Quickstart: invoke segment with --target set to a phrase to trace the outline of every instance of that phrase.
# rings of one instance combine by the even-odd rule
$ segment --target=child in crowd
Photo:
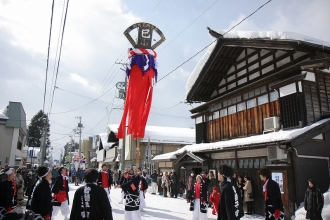
[[[179,191],[180,197],[182,197],[184,193],[186,187],[184,182],[183,179],[179,179]]]
[[[213,215],[217,215],[218,213],[218,207],[220,199],[220,192],[219,194],[218,189],[215,185],[213,188],[213,191],[210,196],[210,199],[209,199],[212,204],[212,213]]]

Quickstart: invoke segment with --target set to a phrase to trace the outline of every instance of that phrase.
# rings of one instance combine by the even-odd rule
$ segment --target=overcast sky
[[[66,5],[66,0],[55,0],[45,108],[47,114],[50,110],[51,140],[54,148],[53,155],[58,160],[62,148],[70,139],[69,135],[78,123],[76,116],[81,116],[84,127],[83,138],[103,132],[108,123],[120,123],[123,101],[117,98],[118,92],[115,87],[116,82],[124,81],[124,73],[115,62],[126,62],[127,50],[130,45],[123,33],[127,27],[138,22],[148,22],[158,27],[165,35],[166,41],[157,48],[159,68],[158,67],[159,79],[173,70],[212,41],[206,29],[207,26],[219,30],[228,30],[267,1],[263,0],[248,1],[244,0],[152,0],[93,0],[70,0],[69,4],[59,68],[51,112],[50,105],[56,71],[55,64],[63,10]],[[4,109],[10,101],[22,102],[29,125],[32,116],[43,108],[43,101],[52,0],[0,0],[0,109]],[[274,30],[296,32],[330,42],[329,14],[330,0],[273,0],[251,17],[238,26],[235,30],[263,31]],[[181,103],[185,98],[185,88],[188,77],[205,51],[198,55],[156,84],[148,125],[182,127],[194,127],[194,122],[190,117],[191,105]],[[102,95],[97,101],[91,101]]]

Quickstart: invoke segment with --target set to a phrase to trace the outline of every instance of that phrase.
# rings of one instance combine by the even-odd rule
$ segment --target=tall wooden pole
[[[140,153],[140,142],[138,138],[136,138],[136,172],[139,167],[139,163]]]

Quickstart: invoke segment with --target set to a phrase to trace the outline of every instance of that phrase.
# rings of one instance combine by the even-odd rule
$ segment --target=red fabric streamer
[[[128,115],[128,122],[127,135],[132,134],[132,138],[144,138],[145,133],[145,129],[151,106],[153,91],[153,86],[152,82],[154,77],[154,69],[150,68],[144,75],[142,69],[137,65],[133,65],[130,71],[130,77],[129,79],[124,110],[121,122],[118,131],[117,138],[124,138],[124,130],[126,126],[126,120]]]

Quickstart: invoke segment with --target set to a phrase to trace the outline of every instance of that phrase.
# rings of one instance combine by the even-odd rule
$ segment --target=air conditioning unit
[[[280,160],[287,159],[287,153],[282,149],[277,146],[268,146],[267,149],[268,160]]]
[[[264,118],[264,124],[263,122],[264,127],[264,131],[278,131],[280,127],[279,118],[280,117],[275,116],[274,117]]]

